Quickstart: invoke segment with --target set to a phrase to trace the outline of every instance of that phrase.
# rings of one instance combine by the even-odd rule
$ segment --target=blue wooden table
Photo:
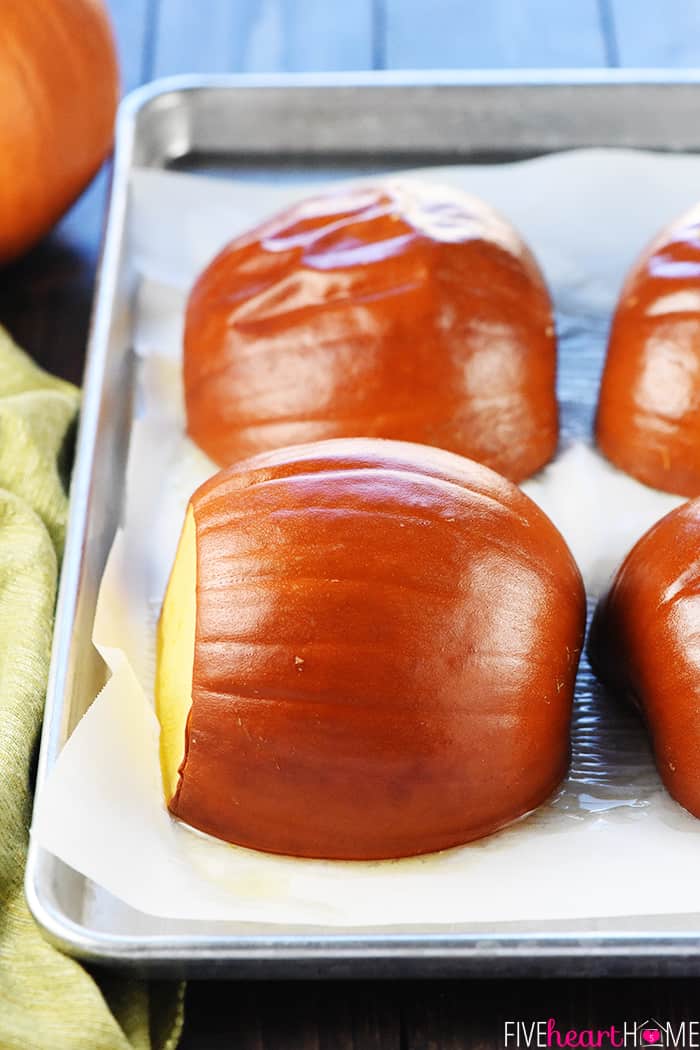
[[[700,66],[700,0],[109,0],[120,48],[125,91],[155,77],[186,72],[343,70],[347,69],[662,66]],[[189,987],[185,1050],[489,1050],[504,1046],[504,1021],[556,1018],[559,1029],[604,1027],[650,1016],[676,1022],[700,1017],[700,985],[696,980],[580,981],[448,982],[206,984]],[[103,173],[50,238],[22,261],[4,272],[0,288],[0,320],[49,369],[80,381],[107,181]]]
[[[700,4],[695,0],[112,0],[115,23],[123,45],[127,86],[155,77],[184,72],[345,70],[350,69],[656,66],[691,66],[700,62]]]

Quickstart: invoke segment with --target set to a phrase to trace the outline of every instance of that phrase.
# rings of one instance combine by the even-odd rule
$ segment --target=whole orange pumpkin
[[[3,0],[0,10],[1,51],[0,58],[0,263],[17,257],[41,238],[71,205],[101,165],[111,148],[114,119],[119,93],[118,64],[109,19],[100,0]]]

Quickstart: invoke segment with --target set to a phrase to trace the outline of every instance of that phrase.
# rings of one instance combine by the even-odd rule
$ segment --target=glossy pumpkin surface
[[[373,436],[406,440],[442,447],[482,462],[515,481],[530,476],[552,457],[559,437],[555,389],[556,347],[550,299],[536,262],[511,226],[482,202],[457,190],[418,181],[391,179],[379,184],[343,189],[302,202],[230,243],[201,275],[191,293],[185,318],[184,381],[189,435],[221,466],[255,453],[299,442],[345,436]]]
[[[611,688],[635,703],[647,723],[659,772],[670,794],[696,816],[700,816],[700,499],[673,510],[642,537],[619,568],[610,590],[598,606],[591,629],[590,652],[596,669]]]
[[[665,230],[644,252],[626,279],[612,325],[597,414],[596,435],[600,448],[614,464],[654,488],[691,497],[700,495],[700,206],[695,207]]]
[[[487,468],[439,449],[382,440],[349,439],[309,444],[262,455],[216,474],[193,495],[190,505],[196,532],[196,619],[193,669],[181,686],[190,706],[177,786],[169,802],[172,813],[193,826],[234,843],[267,851],[313,857],[360,859],[398,857],[446,848],[486,835],[536,807],[553,791],[567,770],[573,688],[584,625],[584,595],[580,574],[563,540],[548,518],[515,486]],[[161,630],[160,660],[166,659],[170,639]],[[179,618],[165,603],[160,625]],[[172,644],[186,651],[181,632],[174,631]]]

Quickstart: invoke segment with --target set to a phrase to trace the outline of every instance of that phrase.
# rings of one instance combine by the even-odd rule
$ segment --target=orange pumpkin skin
[[[657,489],[692,497],[700,494],[700,206],[696,206],[661,233],[642,255],[626,279],[613,321],[601,386],[596,426],[597,442],[607,458],[629,474]]]
[[[559,438],[555,391],[556,345],[550,299],[536,262],[513,229],[481,201],[446,187],[398,179],[338,191],[302,202],[230,243],[198,278],[187,305],[184,347],[184,383],[189,435],[220,465],[284,445],[334,437],[372,436],[406,440],[442,447],[482,462],[515,481],[533,474],[553,456]]]
[[[233,843],[275,853],[342,859],[390,858],[440,850],[491,833],[542,803],[560,782],[568,765],[570,711],[585,617],[583,583],[567,546],[547,517],[514,485],[482,466],[437,449],[382,440],[345,439],[283,449],[224,470],[205,483],[192,497],[197,547],[197,615],[192,697],[185,753],[170,811],[187,823]]]
[[[670,794],[695,816],[700,816],[700,499],[675,509],[651,528],[637,543],[621,565],[605,598],[598,605],[591,628],[590,653],[594,667],[611,688],[635,703],[647,723],[659,773]]]
[[[103,4],[96,0],[3,0],[0,12],[3,51],[0,66],[0,263],[16,257],[37,241],[67,210],[102,164],[112,145],[114,118],[119,95],[119,73],[111,28]]]

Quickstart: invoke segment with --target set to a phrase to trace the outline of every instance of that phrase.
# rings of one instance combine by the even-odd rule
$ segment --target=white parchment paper
[[[100,592],[93,638],[111,672],[109,681],[67,743],[38,800],[32,834],[42,846],[137,910],[169,918],[347,926],[518,921],[699,912],[700,824],[666,796],[654,769],[645,735],[634,715],[605,695],[583,661],[577,685],[571,774],[549,803],[505,831],[465,847],[411,860],[358,863],[326,862],[276,857],[219,843],[171,820],[164,805],[158,759],[158,726],[152,705],[156,622],[189,494],[215,467],[185,436],[180,363],[183,306],[192,279],[224,242],[284,204],[316,189],[319,183],[254,183],[143,171],[133,178],[129,232],[140,278],[134,340],[139,366],[123,523],[113,547]],[[534,249],[555,297],[561,323],[604,329],[626,269],[652,234],[700,196],[700,158],[617,151],[580,151],[512,165],[436,169],[430,175],[481,195],[512,220]],[[650,490],[612,469],[590,448],[575,442],[524,489],[547,511],[568,539],[593,599],[636,538],[680,500]]]

